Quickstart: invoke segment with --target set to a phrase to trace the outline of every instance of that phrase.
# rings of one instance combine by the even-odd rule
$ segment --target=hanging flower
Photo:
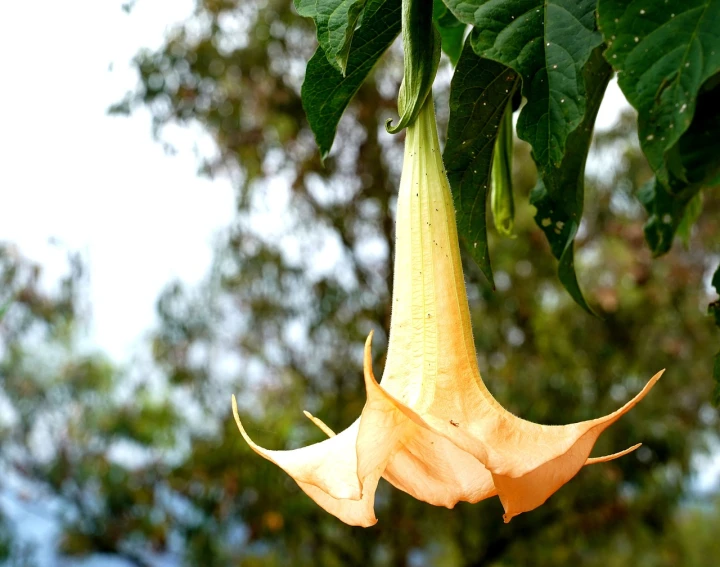
[[[505,509],[505,522],[520,513],[536,508],[587,464],[608,461],[633,451],[638,445],[607,457],[588,458],[599,435],[643,398],[662,373],[656,374],[639,394],[616,412],[598,419],[564,426],[545,426],[522,420],[504,409],[488,391],[479,375],[462,270],[453,204],[441,157],[432,99],[429,95],[415,122],[407,128],[404,160],[397,205],[396,242],[391,326],[386,364],[380,385],[372,374],[371,333],[365,344],[364,369],[367,401],[359,419],[337,436],[318,419],[308,416],[331,437],[315,445],[288,451],[271,451],[255,445],[242,427],[233,397],[233,410],[240,431],[253,450],[284,469],[313,500],[348,524],[366,526],[376,523],[373,506],[375,489],[381,476],[400,489],[427,503],[452,507],[459,501],[474,502],[498,494]]]

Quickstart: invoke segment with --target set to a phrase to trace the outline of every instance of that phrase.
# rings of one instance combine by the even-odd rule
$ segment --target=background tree
[[[688,243],[654,262],[643,238],[644,212],[635,195],[653,173],[640,152],[632,115],[596,138],[593,155],[600,167],[588,170],[584,221],[577,235],[576,261],[585,296],[602,311],[598,319],[581,310],[561,287],[547,243],[526,200],[537,179],[527,144],[515,143],[516,239],[490,236],[496,291],[470,258],[465,268],[481,371],[492,393],[512,412],[540,423],[567,423],[602,415],[617,407],[660,367],[669,369],[652,394],[601,438],[596,454],[615,452],[638,440],[645,445],[630,457],[585,469],[540,508],[503,525],[497,499],[448,510],[425,505],[381,483],[376,505],[379,524],[366,530],[348,527],[322,511],[286,476],[247,448],[230,417],[230,392],[237,394],[250,433],[263,447],[290,448],[321,440],[322,434],[300,414],[304,408],[341,430],[358,416],[365,400],[361,372],[363,340],[375,328],[377,352],[385,352],[392,281],[393,214],[403,141],[384,133],[402,76],[400,51],[393,47],[358,92],[341,122],[333,150],[322,163],[300,99],[304,65],[313,53],[314,28],[295,13],[287,0],[199,0],[193,18],[169,35],[159,51],[138,53],[139,84],[113,111],[127,112],[144,105],[152,111],[158,137],[165,125],[198,123],[214,137],[218,153],[200,165],[203,175],[231,175],[237,182],[237,217],[217,247],[213,269],[201,287],[170,284],[158,301],[160,324],[151,337],[151,358],[126,369],[114,368],[101,356],[78,356],[72,337],[78,311],[78,266],[55,295],[45,296],[32,285],[37,269],[6,253],[0,266],[4,294],[12,301],[2,322],[4,347],[0,369],[3,393],[18,416],[1,430],[3,465],[27,480],[37,494],[60,501],[64,554],[111,553],[137,565],[153,565],[163,552],[189,565],[380,565],[537,566],[713,565],[718,542],[704,529],[719,514],[717,505],[695,506],[690,489],[692,456],[702,451],[717,426],[717,412],[709,405],[711,362],[717,338],[706,309],[720,202],[707,190],[702,216],[682,234]],[[435,88],[441,124],[448,122],[449,74],[446,60]]]

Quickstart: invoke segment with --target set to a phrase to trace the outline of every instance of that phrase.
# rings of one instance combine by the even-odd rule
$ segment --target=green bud
[[[491,185],[491,207],[496,229],[503,236],[513,237],[514,221],[514,204],[512,184],[513,131],[512,118],[512,106],[509,102],[504,112],[494,150],[493,157]]]

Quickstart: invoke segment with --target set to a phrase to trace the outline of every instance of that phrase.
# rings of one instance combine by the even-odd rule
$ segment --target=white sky
[[[22,253],[47,265],[48,279],[59,275],[65,253],[47,242],[53,236],[67,248],[80,250],[90,265],[90,298],[93,314],[91,340],[117,360],[125,360],[132,345],[154,320],[154,302],[163,285],[174,277],[196,282],[210,268],[212,234],[231,220],[234,209],[233,192],[228,179],[211,181],[197,177],[198,160],[193,151],[199,132],[174,131],[172,141],[180,151],[176,156],[168,156],[152,137],[149,113],[142,111],[129,118],[107,116],[106,109],[136,85],[136,75],[129,62],[140,47],[160,47],[167,28],[191,15],[193,0],[140,0],[129,15],[121,10],[122,1],[76,0],[61,3],[56,0],[16,1],[0,1],[0,67],[3,77],[0,92],[0,241],[15,242]]]

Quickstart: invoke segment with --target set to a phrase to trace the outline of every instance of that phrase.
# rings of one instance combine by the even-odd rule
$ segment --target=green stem
[[[433,23],[433,3],[426,0],[402,0],[402,27],[404,58],[404,76],[399,90],[398,101],[398,111],[400,119],[396,126],[391,126],[392,118],[386,122],[386,128],[389,133],[397,133],[414,122],[429,94],[438,68],[441,51],[441,37]]]

